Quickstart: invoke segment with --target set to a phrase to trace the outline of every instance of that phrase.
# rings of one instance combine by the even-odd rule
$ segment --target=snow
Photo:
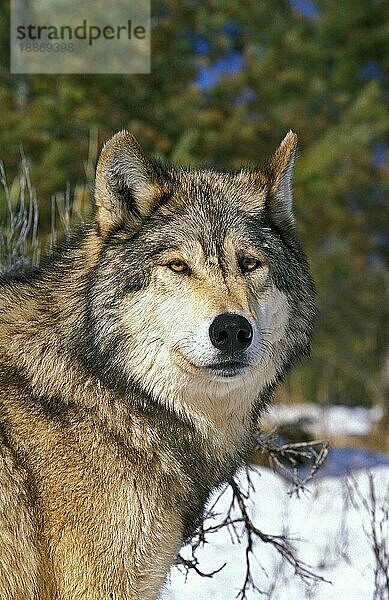
[[[255,525],[264,532],[273,535],[287,532],[294,540],[300,558],[310,565],[315,572],[331,582],[306,585],[280,557],[272,546],[259,541],[255,543],[252,570],[254,581],[259,588],[268,595],[263,596],[252,590],[247,593],[247,599],[270,597],[274,600],[368,600],[373,598],[374,586],[374,557],[368,537],[371,530],[369,508],[369,472],[373,478],[378,507],[388,507],[389,497],[389,466],[374,467],[369,471],[357,471],[350,477],[319,477],[308,485],[309,490],[298,497],[288,495],[289,485],[275,473],[265,468],[256,468],[251,471],[251,478],[255,491],[251,490],[248,505],[250,515]],[[211,578],[204,578],[191,571],[185,582],[185,575],[176,567],[171,570],[170,579],[162,596],[163,600],[234,600],[243,582],[245,575],[245,539],[239,544],[226,529],[208,535],[208,543],[197,552],[199,567],[203,572],[210,572],[227,563],[223,569]],[[225,514],[232,499],[229,487],[217,504],[218,513]],[[386,520],[381,534],[389,544],[388,520]],[[243,472],[240,476],[240,485],[247,488],[247,478]],[[188,549],[183,549],[182,554],[189,558]]]
[[[323,436],[327,435],[336,436],[363,436],[368,435],[373,424],[379,421],[382,417],[382,408],[377,406],[369,409],[361,407],[333,406],[320,407],[319,405],[306,403],[290,405],[282,404],[275,404],[269,411],[264,420],[270,424],[275,426],[281,423],[290,423],[295,422],[301,419],[307,420],[306,430],[316,436]]]

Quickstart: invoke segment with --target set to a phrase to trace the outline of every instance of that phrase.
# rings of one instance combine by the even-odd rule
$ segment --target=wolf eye
[[[190,271],[188,266],[184,261],[178,260],[174,260],[169,262],[167,266],[174,272],[177,273],[184,274],[188,274]]]
[[[258,259],[250,257],[248,257],[242,259],[240,265],[241,263],[241,267],[244,272],[250,272],[261,266],[262,263]]]

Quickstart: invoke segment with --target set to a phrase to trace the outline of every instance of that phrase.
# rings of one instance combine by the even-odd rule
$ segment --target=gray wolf
[[[123,130],[103,147],[96,171],[94,215],[90,223],[80,227],[36,269],[23,274],[9,274],[0,278],[0,598],[19,600],[155,600],[182,543],[189,538],[200,521],[210,491],[230,478],[245,461],[259,416],[269,401],[273,390],[296,360],[308,352],[314,314],[314,290],[306,260],[298,240],[292,210],[291,180],[297,136],[290,131],[265,167],[229,173],[166,166],[147,157],[133,136]]]

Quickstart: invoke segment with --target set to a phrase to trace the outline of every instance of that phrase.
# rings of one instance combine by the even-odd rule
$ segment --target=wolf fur
[[[292,209],[291,179],[297,136],[290,131],[265,168],[228,173],[167,167],[148,158],[130,133],[122,131],[104,146],[97,166],[94,216],[90,224],[82,226],[34,271],[0,278],[0,598],[19,600],[155,600],[180,547],[194,532],[212,489],[229,479],[244,462],[251,444],[253,430],[274,389],[296,359],[307,353],[314,318],[313,287],[306,260],[297,238]],[[242,317],[248,328],[238,349],[220,350],[210,339],[211,326],[218,316]]]

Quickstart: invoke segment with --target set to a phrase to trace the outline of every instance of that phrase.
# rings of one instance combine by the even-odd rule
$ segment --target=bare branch
[[[203,577],[210,578],[221,571],[226,565],[226,562],[217,569],[211,572],[207,573],[200,570],[198,566],[199,562],[192,552],[192,559],[185,559],[180,553],[176,559],[176,565],[184,567],[187,576],[190,570],[194,570],[199,576]]]
[[[290,482],[293,486],[289,493],[299,495],[300,492],[306,490],[306,484],[312,480],[324,463],[328,455],[329,449],[329,441],[316,440],[308,442],[280,444],[277,443],[274,432],[270,434],[266,434],[258,430],[255,435],[255,442],[254,451],[265,452],[269,459],[270,466],[277,472]],[[299,469],[302,466],[309,469],[308,474],[303,477],[299,476]]]
[[[262,595],[268,595],[267,591],[260,589],[254,579],[251,564],[254,554],[256,540],[272,546],[280,556],[284,564],[288,564],[292,566],[296,575],[306,583],[321,582],[327,582],[324,578],[314,573],[310,566],[300,560],[291,540],[285,532],[280,535],[267,534],[261,530],[253,523],[248,510],[248,503],[255,489],[250,475],[252,471],[251,467],[246,467],[247,487],[245,492],[235,479],[231,479],[216,498],[206,512],[202,523],[191,542],[192,559],[186,559],[179,555],[178,564],[184,567],[187,574],[191,569],[203,577],[210,577],[221,570],[225,564],[212,573],[203,573],[199,568],[196,553],[198,548],[208,542],[211,534],[227,529],[232,543],[245,543],[245,560],[246,566],[243,580],[236,600],[246,600],[250,590]],[[303,458],[314,456],[314,465],[310,470],[310,479],[324,461],[323,455],[320,451],[322,447],[311,450],[310,445],[302,444]],[[297,456],[300,450],[300,444],[291,444],[289,449],[285,444],[280,451],[280,455],[289,456],[289,450],[292,461],[297,461]],[[230,490],[231,499],[223,516],[217,512],[218,501]],[[300,491],[308,478],[299,479],[297,483]],[[274,441],[271,446],[271,451],[275,453],[277,447]],[[294,485],[297,481],[293,480]]]
[[[376,486],[371,471],[368,475],[368,496],[364,495],[354,475],[350,473],[346,482],[352,504],[357,510],[362,511],[369,517],[368,521],[362,516],[362,527],[373,553],[375,561],[374,570],[374,580],[375,586],[374,591],[373,600],[389,600],[389,485],[383,497],[379,499],[377,496]]]
[[[230,483],[235,498],[238,504],[242,517],[234,522],[243,521],[247,537],[246,556],[246,576],[242,587],[237,597],[240,600],[244,600],[247,596],[246,592],[251,588],[260,591],[254,584],[251,572],[250,555],[253,551],[253,541],[255,536],[260,539],[263,543],[270,543],[282,557],[283,559],[293,567],[296,575],[306,582],[310,580],[323,582],[328,581],[313,572],[310,567],[297,557],[295,548],[292,545],[290,540],[284,535],[270,535],[263,532],[256,527],[252,522],[247,510],[244,496],[235,480],[231,480]]]

